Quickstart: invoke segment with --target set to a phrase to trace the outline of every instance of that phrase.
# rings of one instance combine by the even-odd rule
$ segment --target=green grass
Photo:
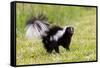
[[[39,5],[21,4],[17,4],[17,21],[16,25],[17,23],[16,31],[17,29],[16,42],[16,59],[17,65],[30,64],[38,64],[53,63],[70,62],[90,61],[95,61],[96,59],[96,10],[95,8],[85,7],[79,7],[69,6],[65,7],[61,6],[51,6]],[[35,16],[40,13],[41,12],[47,15],[49,20],[51,24],[56,25],[60,25],[61,27],[69,25],[73,26],[75,30],[75,32],[72,38],[72,41],[70,45],[70,51],[66,51],[63,47],[58,48],[60,49],[60,54],[56,54],[53,52],[52,54],[48,54],[45,50],[42,43],[41,44],[41,40],[27,40],[25,37],[25,26],[26,22],[31,16]]]

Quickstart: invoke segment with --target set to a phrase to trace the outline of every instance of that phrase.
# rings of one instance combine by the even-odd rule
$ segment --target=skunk
[[[53,50],[55,50],[55,52],[59,53],[59,46],[63,46],[66,50],[71,50],[69,48],[71,40],[72,34],[73,36],[74,28],[72,27],[65,27],[64,29],[58,26],[54,26],[54,27],[50,29],[47,33],[47,36],[44,36],[42,39],[43,44],[44,42],[44,46],[48,53],[52,53]]]
[[[39,38],[42,40],[44,47],[48,53],[52,53],[52,52],[54,49],[56,53],[59,53],[59,46],[63,46],[66,50],[71,50],[69,49],[72,36],[74,32],[74,28],[69,26],[64,27],[64,28],[57,26],[51,26],[48,22],[47,18],[44,16],[42,15],[38,15],[40,16],[34,17],[27,22],[26,31],[26,36],[28,39]]]

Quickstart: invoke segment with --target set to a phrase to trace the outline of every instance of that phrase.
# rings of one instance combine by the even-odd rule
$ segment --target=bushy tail
[[[42,14],[40,15],[39,15],[36,17],[31,18],[27,23],[26,28],[26,36],[28,39],[41,38],[43,36],[45,36],[47,31],[49,31],[50,25],[49,24],[46,16],[43,16]]]

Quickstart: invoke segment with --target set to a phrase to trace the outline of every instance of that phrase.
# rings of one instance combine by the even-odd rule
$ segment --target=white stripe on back
[[[57,41],[58,41],[58,39],[62,37],[65,32],[65,31],[67,27],[67,26],[62,30],[57,31],[57,32],[53,37],[54,40]]]

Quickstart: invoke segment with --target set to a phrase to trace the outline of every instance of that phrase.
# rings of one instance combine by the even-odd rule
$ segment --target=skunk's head
[[[72,27],[66,27],[65,31],[65,35],[68,37],[72,37],[72,36],[74,33],[74,28]]]

